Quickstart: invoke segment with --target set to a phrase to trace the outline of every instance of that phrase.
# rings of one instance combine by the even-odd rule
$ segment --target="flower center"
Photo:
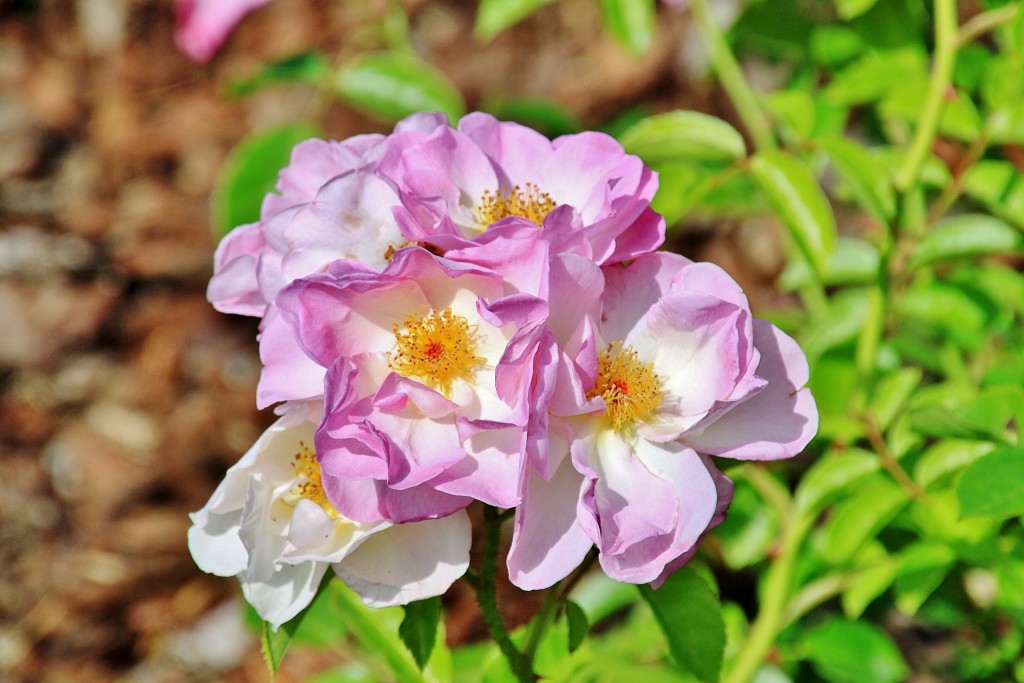
[[[588,399],[600,396],[606,401],[607,414],[615,430],[620,432],[647,417],[660,405],[663,396],[660,388],[661,380],[653,371],[653,364],[641,362],[632,347],[623,348],[621,342],[614,342],[598,355],[598,376],[595,386],[587,394]]]
[[[540,227],[545,216],[558,205],[549,194],[541,191],[537,185],[529,182],[522,186],[518,185],[500,188],[495,193],[489,190],[485,191],[476,210],[477,216],[481,224],[488,226],[506,217],[514,216],[528,219]]]
[[[334,519],[338,518],[339,514],[329,500],[323,487],[321,472],[314,451],[307,447],[305,443],[300,442],[300,450],[295,454],[291,464],[296,477],[300,480],[293,485],[289,492],[290,496],[295,499],[304,498],[311,500],[318,505]]]
[[[454,315],[448,307],[441,313],[434,311],[422,316],[411,315],[406,317],[403,329],[396,324],[393,329],[397,344],[395,350],[387,355],[388,366],[394,371],[404,376],[416,379],[448,396],[451,392],[451,385],[455,379],[470,379],[477,366],[486,360],[475,355],[478,335],[476,326],[470,326],[465,317]]]

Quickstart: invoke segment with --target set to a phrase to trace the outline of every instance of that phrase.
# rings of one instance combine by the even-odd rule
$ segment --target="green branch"
[[[708,0],[691,0],[690,6],[700,32],[708,45],[711,64],[720,82],[735,107],[740,118],[750,135],[758,151],[766,151],[774,149],[776,145],[771,126],[763,111],[756,95],[745,78],[710,10]]]
[[[917,184],[923,164],[934,143],[947,91],[950,85],[957,50],[958,34],[956,0],[935,0],[935,41],[936,45],[932,73],[930,79],[923,112],[909,149],[895,180],[896,188],[902,192],[906,192]]]
[[[502,516],[493,506],[485,506],[485,533],[482,562],[477,585],[477,599],[486,624],[491,635],[508,662],[512,671],[519,683],[534,683],[537,679],[533,672],[529,660],[512,642],[498,609],[495,588],[495,580]]]

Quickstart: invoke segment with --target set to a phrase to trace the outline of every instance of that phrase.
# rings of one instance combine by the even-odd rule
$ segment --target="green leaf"
[[[297,631],[312,607],[312,602],[294,617],[275,630],[270,623],[261,621],[260,633],[261,653],[269,671],[271,680],[275,678],[286,653]],[[321,602],[320,598],[324,593],[324,587],[328,584],[326,579],[313,602]]]
[[[913,392],[921,384],[922,372],[918,368],[908,367],[899,370],[882,378],[878,383],[873,393],[871,405],[879,427],[883,431],[887,430],[894,420],[901,414]]]
[[[465,105],[461,94],[442,72],[412,55],[404,53],[383,51],[363,54],[345,65],[336,76],[336,88],[340,97],[355,108],[383,121],[394,122],[416,112],[439,111],[445,113],[452,122],[465,114]]]
[[[925,601],[943,581],[956,559],[956,553],[946,545],[927,542],[919,542],[911,545],[901,552],[899,569],[894,584],[897,609],[910,616],[915,615]]]
[[[742,136],[730,125],[721,119],[698,112],[679,110],[645,118],[620,135],[620,141],[628,153],[639,155],[648,165],[668,162],[681,162],[718,165],[724,165],[743,157],[747,151]]]
[[[950,217],[938,223],[935,228],[923,237],[910,259],[910,266],[919,266],[957,258],[1018,251],[1024,247],[1024,235],[998,218],[982,214],[965,214]]]
[[[566,618],[568,626],[568,646],[570,652],[574,652],[585,640],[589,630],[589,626],[586,614],[578,604],[570,600],[566,604]]]
[[[483,41],[489,41],[506,29],[525,18],[542,6],[549,4],[555,0],[481,0],[477,12],[474,33],[477,38]]]
[[[707,582],[695,569],[687,566],[671,574],[658,590],[654,590],[648,585],[639,586],[641,595],[651,608],[669,645],[669,649],[676,661],[702,681],[710,683],[718,680],[722,662],[725,643],[725,629],[719,599]]]
[[[777,543],[779,535],[780,521],[778,513],[772,506],[767,505],[752,486],[745,479],[740,478],[735,488],[733,500],[729,508],[729,513],[724,521],[716,530],[716,535],[722,542],[723,559],[730,568],[737,569],[752,565],[764,559],[773,545]]]
[[[261,651],[272,681],[275,677],[291,642],[291,631],[283,626],[275,632],[269,623],[264,622],[261,631]]]
[[[1024,514],[1024,449],[1017,447],[1001,447],[976,461],[963,472],[956,489],[962,517],[985,515],[989,515],[1006,518]]]
[[[801,252],[820,279],[824,279],[828,271],[829,262],[836,246],[836,226],[831,207],[813,174],[806,164],[793,155],[780,151],[757,154],[750,160],[750,170],[777,213],[782,219]]]
[[[603,26],[613,37],[635,55],[642,55],[649,49],[654,35],[655,7],[655,0],[600,0],[600,4]]]
[[[879,99],[892,90],[903,86],[914,79],[920,79],[926,82],[928,73],[927,56],[920,47],[870,52],[849,65],[836,75],[825,89],[823,95],[831,103],[842,106],[849,106],[867,103]]]
[[[325,54],[313,51],[298,54],[266,66],[256,74],[243,78],[232,80],[227,87],[228,97],[238,98],[243,97],[268,85],[279,83],[301,83],[311,85],[318,85],[324,82],[330,70],[330,62]]]
[[[895,195],[889,174],[885,172],[883,163],[874,153],[850,139],[842,136],[829,136],[818,141],[825,151],[841,177],[849,186],[860,206],[871,213],[880,221],[885,223],[895,215],[896,206]]]
[[[843,593],[841,600],[844,615],[852,619],[858,618],[870,604],[884,592],[894,582],[899,566],[898,562],[894,559],[887,557],[859,570],[851,584]]]
[[[839,15],[842,19],[848,21],[863,14],[869,10],[876,4],[877,0],[833,0],[834,4]]]
[[[936,482],[953,473],[963,469],[975,461],[993,450],[994,445],[984,441],[971,441],[956,439],[945,439],[940,441],[923,453],[916,463],[913,477],[916,482],[926,489]]]
[[[878,249],[871,243],[859,238],[841,236],[837,238],[836,248],[830,259],[827,273],[824,280],[825,285],[862,285],[874,283],[878,277],[881,258]],[[779,287],[785,291],[797,291],[814,284],[814,275],[805,261],[793,259],[788,263],[779,280]]]
[[[326,588],[350,631],[360,643],[365,652],[375,654],[384,660],[398,679],[404,683],[420,683],[427,679],[419,669],[410,652],[398,635],[401,608],[372,608],[365,605],[360,597],[340,580],[332,580]]]
[[[279,171],[288,164],[292,150],[299,142],[318,135],[320,129],[308,124],[287,124],[282,126],[255,133],[243,138],[229,154],[217,178],[211,199],[212,223],[215,235],[220,238],[237,226],[259,220],[261,206],[265,195],[274,190]]]
[[[865,543],[871,539],[908,503],[907,493],[888,478],[877,478],[870,483],[859,487],[856,494],[842,501],[835,509],[825,528],[825,543],[822,551],[826,560],[835,565],[841,565],[847,563]]]
[[[1019,228],[1024,228],[1024,177],[1011,162],[996,160],[981,160],[967,172],[964,182],[964,193],[976,200],[991,213],[1015,225]],[[1024,124],[1017,128],[1024,129]]]
[[[795,503],[798,510],[808,512],[820,510],[846,489],[857,485],[859,481],[880,469],[880,462],[876,455],[867,451],[855,448],[841,451],[833,451],[816,463],[802,478],[795,496]]]
[[[898,683],[906,679],[910,671],[899,650],[889,637],[881,628],[866,622],[845,620],[836,618],[809,632],[802,641],[807,650],[807,657],[821,676],[832,683]]]
[[[437,638],[438,626],[440,618],[440,598],[434,597],[406,604],[404,608],[404,617],[398,631],[400,637],[412,654],[421,671],[429,660]]]

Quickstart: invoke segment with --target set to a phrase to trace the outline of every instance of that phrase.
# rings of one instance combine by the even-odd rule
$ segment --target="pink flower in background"
[[[268,3],[271,0],[176,0],[175,9],[177,17],[177,24],[175,37],[178,47],[196,61],[205,62],[212,57],[241,20],[249,13]]]
[[[456,129],[441,125],[416,141],[391,141],[378,167],[378,173],[393,183],[403,202],[394,214],[409,241],[430,243],[444,251],[463,245],[494,225],[510,218],[525,219],[535,224],[560,252],[562,240],[581,232],[586,256],[601,264],[624,260],[656,249],[664,240],[665,220],[648,207],[657,187],[657,175],[608,135],[592,132],[563,136],[552,141],[533,130],[515,123],[501,122],[484,113],[472,113],[462,119]]]
[[[601,565],[610,577],[635,584],[660,580],[692,550],[704,532],[720,518],[728,487],[707,454],[747,459],[774,459],[796,455],[817,430],[817,410],[807,388],[807,361],[793,340],[769,324],[752,318],[743,292],[721,269],[709,264],[695,264],[673,254],[650,254],[628,264],[605,267],[605,302],[592,357],[580,357],[580,375],[591,378],[586,395],[592,406],[590,414],[558,420],[568,452],[550,477],[531,475],[517,517],[516,536],[508,559],[512,581],[524,588],[544,588],[566,575],[581,561],[591,543],[599,548]]]
[[[190,551],[200,568],[215,575],[239,577],[246,599],[263,619],[276,628],[296,615],[312,601],[329,567],[370,605],[382,607],[406,603],[444,593],[467,569],[470,533],[468,518],[461,512],[443,519],[396,526],[389,522],[357,523],[341,515],[327,498],[313,447],[315,422],[320,406],[294,404],[227,473],[205,507],[191,515],[193,523],[188,535]]]

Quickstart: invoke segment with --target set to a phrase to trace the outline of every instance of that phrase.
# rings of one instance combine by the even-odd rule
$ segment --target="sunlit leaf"
[[[644,118],[624,132],[619,138],[627,152],[640,156],[647,164],[657,164],[667,162],[681,162],[723,165],[743,157],[746,152],[745,144],[741,135],[730,125],[721,119],[698,112],[678,110],[673,112]]]
[[[861,15],[871,9],[878,0],[832,0],[840,17],[845,20],[849,20]]]
[[[825,285],[864,285],[874,283],[877,279],[881,257],[877,247],[863,239],[842,236],[837,239],[836,248],[829,261],[828,270],[824,280]],[[791,260],[779,278],[778,285],[784,291],[797,291],[814,283],[814,275],[806,262],[802,260]]]
[[[821,279],[826,276],[830,259],[836,244],[836,226],[831,207],[812,172],[800,159],[785,152],[776,151],[758,154],[750,160],[750,169],[775,210],[781,218],[804,256]]]
[[[831,564],[840,565],[850,560],[859,549],[885,526],[908,501],[907,493],[889,479],[877,478],[869,484],[859,487],[854,495],[843,500],[835,509],[825,528],[825,544],[823,548],[823,555]]]
[[[480,0],[477,12],[474,33],[478,38],[484,41],[489,41],[506,29],[525,18],[542,6],[549,4],[555,0]]]
[[[886,557],[881,561],[877,561],[872,565],[859,569],[850,585],[843,593],[841,600],[844,615],[852,619],[858,618],[870,604],[889,588],[895,579],[900,564],[894,559]]]
[[[824,679],[833,683],[898,683],[905,680],[910,671],[899,650],[886,633],[880,627],[861,621],[850,621],[834,618],[807,633],[803,642],[807,650],[807,655],[816,670]]]
[[[913,392],[920,384],[922,377],[922,373],[918,368],[908,367],[899,370],[880,379],[873,393],[871,404],[872,411],[881,430],[887,430],[894,420],[905,408]]]
[[[956,439],[945,439],[938,442],[923,453],[921,457],[917,462],[914,471],[914,480],[926,488],[955,472],[961,470],[994,449],[994,444],[983,441],[972,441]]]
[[[989,515],[1006,518],[1024,514],[1024,449],[1017,447],[1001,447],[977,460],[965,470],[959,481],[956,491],[963,516]]]
[[[719,599],[703,577],[692,567],[684,567],[671,575],[659,589],[655,590],[646,585],[639,586],[641,595],[650,606],[668,642],[670,651],[677,662],[705,683],[717,682],[721,668],[725,642],[725,632]]]
[[[242,139],[228,156],[218,176],[211,199],[213,228],[216,235],[221,237],[237,226],[257,221],[260,216],[260,208],[265,195],[274,190],[279,171],[288,164],[293,147],[301,141],[317,136],[320,132],[318,128],[308,124],[289,124],[252,134]]]
[[[848,138],[837,136],[830,136],[819,141],[842,178],[848,184],[859,204],[874,215],[880,221],[885,222],[895,215],[895,193],[890,179],[881,161],[869,150]]]
[[[655,14],[655,0],[600,0],[600,4],[603,26],[613,37],[635,55],[641,55],[647,51],[653,39]]]
[[[880,469],[880,462],[877,455],[860,449],[848,449],[841,451],[834,451],[817,462],[803,477],[797,489],[795,500],[798,509],[805,511],[815,511],[831,501],[844,490],[855,488],[858,482]]]
[[[1002,253],[1018,251],[1024,248],[1024,234],[995,217],[981,214],[963,214],[950,217],[940,222],[924,236],[911,257],[910,263],[913,267],[955,258],[975,256],[993,253]]]
[[[465,105],[461,94],[442,72],[409,54],[383,51],[364,54],[349,62],[338,72],[335,83],[339,96],[352,106],[372,116],[388,122],[394,122],[413,113],[425,111],[443,111],[452,122],[465,114]]]

